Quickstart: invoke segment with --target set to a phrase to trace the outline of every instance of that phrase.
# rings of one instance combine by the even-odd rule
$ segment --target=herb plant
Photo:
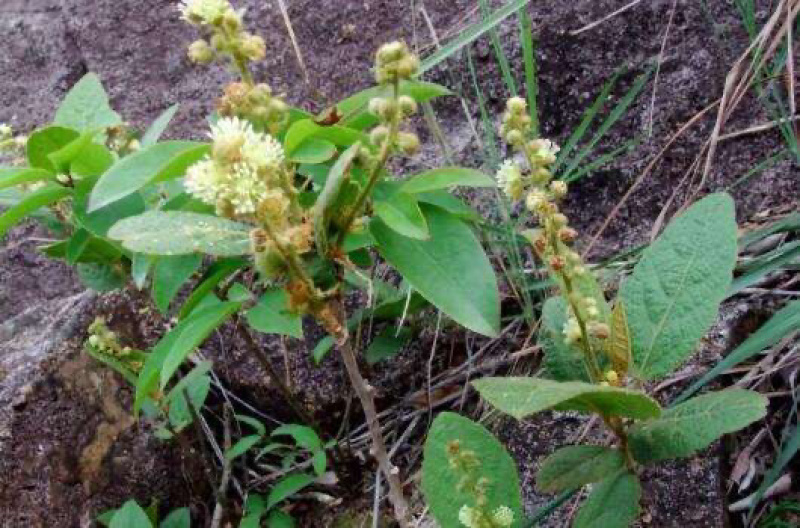
[[[691,455],[721,437],[764,417],[768,400],[752,390],[732,389],[706,393],[664,410],[645,390],[649,382],[665,376],[685,362],[716,317],[719,305],[730,289],[737,251],[736,225],[732,198],[724,194],[709,195],[676,217],[653,244],[646,249],[631,275],[623,280],[617,298],[610,304],[588,265],[572,246],[578,235],[557,205],[567,192],[566,183],[554,179],[550,170],[558,148],[547,140],[529,139],[530,121],[523,98],[511,98],[503,117],[502,136],[526,160],[524,169],[515,161],[506,161],[498,172],[498,180],[511,200],[523,200],[540,227],[523,233],[558,287],[559,294],[544,303],[539,340],[545,352],[545,377],[488,377],[472,383],[483,398],[493,406],[519,420],[549,409],[597,415],[615,439],[613,445],[578,445],[561,448],[542,462],[536,481],[541,492],[564,492],[591,484],[591,489],[573,524],[577,527],[626,527],[638,518],[641,489],[637,473],[642,465]],[[516,493],[495,498],[471,492],[468,480],[455,478],[463,465],[454,454],[455,446],[478,425],[467,422],[457,427],[445,414],[436,420],[432,431],[447,431],[429,436],[424,467],[424,492],[435,516],[442,526],[459,526],[453,519],[459,510],[459,523],[470,528],[523,526]],[[478,468],[482,460],[497,457],[496,448],[471,440],[468,459]],[[515,471],[506,468],[502,473],[489,472],[487,482],[517,481]],[[508,508],[516,514],[511,523],[490,514],[498,508]],[[442,498],[455,486],[460,504]],[[442,477],[448,458],[451,475]]]

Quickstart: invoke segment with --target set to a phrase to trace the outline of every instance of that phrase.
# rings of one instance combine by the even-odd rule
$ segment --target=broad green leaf
[[[421,202],[433,205],[463,220],[473,222],[480,221],[480,214],[474,209],[465,203],[460,199],[450,194],[447,191],[442,190],[425,193],[420,193],[415,196]]]
[[[44,187],[24,196],[18,203],[0,214],[0,238],[2,238],[11,227],[36,211],[42,207],[52,204],[69,195],[71,190],[60,186],[53,185]]]
[[[329,141],[321,139],[309,138],[299,145],[289,157],[290,162],[301,164],[317,164],[326,162],[335,156],[336,152],[336,146]]]
[[[79,134],[75,130],[58,126],[51,126],[46,128],[33,132],[28,139],[26,147],[27,160],[31,167],[43,169],[51,172],[55,174],[58,170],[50,159],[49,155],[63,148],[79,138]]]
[[[108,96],[104,89],[98,76],[93,73],[88,73],[68,92],[56,113],[54,120],[54,124],[83,131],[114,126],[122,123],[121,117],[110,106]]]
[[[47,155],[56,172],[64,173],[68,172],[71,164],[81,153],[85,149],[92,144],[93,138],[99,134],[97,130],[84,132],[78,137],[66,145],[55,151],[51,152]]]
[[[131,277],[136,287],[140,290],[144,287],[145,284],[156,259],[150,256],[139,253],[134,253],[131,257]]]
[[[272,431],[271,436],[288,436],[292,437],[297,445],[312,452],[323,449],[323,444],[319,437],[312,427],[296,424],[285,424]]]
[[[179,104],[174,104],[162,113],[151,125],[142,137],[140,143],[142,148],[146,148],[156,144],[170,123],[175,114],[178,110],[180,106]]]
[[[187,168],[206,155],[209,147],[203,143],[183,141],[168,141],[145,148],[121,159],[110,168],[100,179],[92,192],[89,202],[89,211],[101,208],[135,192],[149,184],[163,181],[183,175]]]
[[[68,241],[66,252],[66,259],[68,264],[75,265],[78,261],[91,240],[91,234],[86,230],[81,228],[75,231]]]
[[[362,133],[352,129],[334,125],[332,126],[323,126],[316,124],[312,119],[305,119],[292,124],[288,129],[284,142],[284,148],[287,156],[291,158],[303,143],[311,139],[316,139],[325,140],[341,147],[349,147],[358,142],[368,144],[366,136]]]
[[[408,283],[431,303],[463,326],[484,335],[495,336],[499,333],[500,306],[497,283],[492,266],[472,230],[456,217],[435,207],[423,204],[421,208],[428,222],[430,236],[429,240],[417,240],[400,235],[379,220],[373,220],[370,224],[370,229],[378,244],[378,251],[392,266],[396,268]]]
[[[760,419],[766,414],[767,398],[756,392],[736,388],[705,394],[688,400],[664,411],[660,418],[636,424],[631,430],[630,439],[635,458],[642,462],[648,462],[688,456],[706,447],[725,434],[739,430]]]
[[[378,122],[377,118],[368,111],[368,104],[371,99],[377,97],[385,97],[391,95],[392,87],[377,86],[359,92],[338,103],[336,107],[338,111],[343,117],[341,124],[358,130],[362,130]],[[398,95],[406,95],[421,103],[427,102],[436,97],[452,95],[451,91],[441,85],[417,80],[402,80],[399,85]]]
[[[184,508],[175,509],[160,523],[159,528],[191,528],[191,517],[189,508],[183,507]]]
[[[166,314],[172,301],[186,281],[199,269],[202,263],[202,257],[198,254],[189,254],[159,258],[155,263],[153,277],[153,295],[156,306],[162,314]]]
[[[427,223],[423,215],[418,202],[413,196],[399,191],[385,200],[375,200],[374,205],[374,211],[383,223],[401,235],[411,238],[424,240],[429,238]]]
[[[411,338],[413,334],[410,329],[404,327],[399,329],[393,326],[390,326],[386,328],[373,339],[365,353],[364,356],[369,364],[374,364],[385,359],[391,358],[401,351]]]
[[[664,376],[684,362],[693,352],[698,341],[706,332],[716,318],[719,304],[726,296],[730,286],[737,253],[737,229],[732,198],[725,194],[713,194],[701,200],[671,222],[659,238],[645,250],[632,275],[621,285],[619,298],[624,302],[633,346],[633,375],[644,380]]]
[[[277,509],[270,512],[267,519],[267,528],[294,528],[295,524],[294,519],[287,513],[281,510]]]
[[[209,335],[230,316],[240,308],[241,303],[231,302],[224,302],[201,309],[187,319],[183,321],[171,331],[177,333],[176,337],[170,339],[171,345],[163,360],[160,370],[160,385],[163,389],[189,354],[202,344]]]
[[[562,297],[550,297],[545,302],[542,309],[541,327],[538,336],[539,342],[544,352],[544,359],[547,376],[558,381],[582,381],[587,382],[591,381],[584,358],[584,354],[578,347],[567,344],[564,340],[563,330],[567,320],[567,312],[568,306],[566,300]]]
[[[71,162],[70,167],[70,173],[74,176],[100,176],[104,173],[112,166],[115,161],[115,157],[107,147],[96,143],[90,143],[83,148]]]
[[[0,189],[8,188],[23,184],[29,184],[41,181],[52,179],[52,173],[44,169],[27,167],[10,167],[8,168],[0,168]]]
[[[78,257],[77,262],[96,263],[107,263],[116,261],[123,255],[116,247],[102,239],[95,237],[88,237],[90,238]],[[69,251],[74,251],[75,248],[70,248],[70,244],[73,243],[72,238],[44,246],[40,246],[38,249],[51,258],[69,260]]]
[[[591,492],[579,510],[573,525],[574,528],[628,528],[632,522],[636,520],[640,512],[639,502],[641,495],[641,485],[637,476],[626,471],[621,471],[614,475],[594,486]]]
[[[178,315],[179,320],[183,320],[192,313],[194,309],[198,307],[203,299],[208,295],[225,279],[239,269],[247,265],[247,261],[240,258],[229,258],[215,261],[204,273],[198,285],[189,296],[184,303]]]
[[[110,238],[121,241],[124,247],[132,251],[158,255],[179,255],[200,252],[218,256],[235,256],[247,254],[250,250],[249,232],[251,228],[244,224],[209,215],[195,213],[174,211],[149,211],[141,215],[124,219],[114,225],[107,234]]]
[[[146,208],[143,198],[139,193],[129,195],[113,204],[88,212],[88,202],[94,181],[91,177],[76,183],[74,190],[73,212],[76,222],[99,238],[106,238],[112,226],[120,220],[138,215],[144,212]]]
[[[246,312],[245,316],[250,326],[262,333],[272,333],[291,336],[299,339],[303,337],[302,320],[301,316],[289,310],[289,299],[284,288],[274,288],[266,291],[255,306]]]
[[[272,508],[284,500],[289,498],[315,481],[313,476],[299,473],[295,473],[288,476],[275,484],[270,491],[267,500],[267,509]]]
[[[546,458],[541,464],[536,479],[537,488],[541,491],[547,493],[555,493],[581,487],[587,484],[598,482],[624,468],[625,464],[624,455],[617,449],[602,446],[584,445],[576,445],[562,448]]]
[[[480,464],[475,470],[478,477],[488,479],[485,489],[486,507],[493,510],[501,506],[509,507],[514,513],[513,528],[524,527],[524,512],[520,495],[520,484],[515,462],[497,439],[482,426],[468,419],[447,411],[438,415],[429,431],[425,444],[422,471],[422,491],[434,517],[441,527],[462,527],[458,517],[460,509],[465,505],[475,507],[475,495],[458,484],[465,475],[451,468],[449,451],[455,444],[461,452],[473,452]]]
[[[76,270],[82,283],[91,289],[100,292],[104,292],[116,290],[125,286],[125,279],[119,270],[107,263],[99,263],[87,262],[77,264]]]
[[[263,439],[261,435],[256,434],[254,435],[250,435],[240,438],[230,449],[225,452],[225,458],[228,460],[233,460],[243,455],[251,449]]]
[[[660,415],[661,411],[657,402],[643,393],[628,389],[581,382],[561,382],[545,379],[526,377],[490,377],[471,382],[484,399],[500,410],[516,418],[521,419],[544,410],[550,409],[600,413],[611,416],[621,416],[640,419],[654,418]]]
[[[146,512],[133,500],[129,500],[120,508],[116,512],[113,516],[110,523],[110,528],[152,528],[152,524]]]
[[[448,189],[455,186],[478,187],[495,187],[496,183],[494,179],[477,170],[461,167],[441,167],[443,168],[434,169],[412,177],[403,183],[400,189],[403,192],[412,194],[429,192],[444,189]]]
[[[169,398],[169,408],[168,417],[174,431],[180,432],[193,422],[194,411],[199,412],[203,407],[211,386],[211,378],[204,372],[195,376],[191,376],[197,372],[207,371],[211,366],[200,364],[187,376],[182,379],[171,392]]]

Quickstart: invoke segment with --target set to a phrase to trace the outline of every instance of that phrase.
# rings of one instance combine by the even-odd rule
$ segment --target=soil
[[[27,132],[50,119],[64,92],[88,70],[100,74],[115,106],[135,127],[144,128],[172,103],[182,105],[166,137],[199,139],[205,135],[204,120],[231,74],[219,68],[192,67],[185,57],[185,47],[197,34],[179,21],[173,1],[160,0],[4,0],[0,10],[0,120]],[[636,137],[642,142],[630,153],[574,184],[566,209],[576,226],[586,235],[593,233],[646,165],[683,124],[720,97],[727,71],[748,44],[733,3],[723,0],[677,1],[656,84],[652,78],[632,107],[598,144],[598,152],[606,152]],[[276,4],[252,0],[234,2],[248,8],[247,19],[254,31],[266,38],[269,57],[256,73],[293,103],[317,112],[346,95],[371,85],[372,52],[382,43],[399,37],[427,47],[432,39],[423,18],[409,9],[415,3],[386,0],[298,0],[288,3],[289,15],[310,76],[306,84]],[[619,67],[622,71],[611,100],[622,96],[641,73],[658,59],[673,4],[672,0],[649,0],[577,36],[570,33],[628,3],[621,0],[540,1],[528,5],[534,23],[540,84],[539,102],[543,135],[563,144],[600,89]],[[33,473],[14,465],[15,491],[24,489],[29,502],[0,501],[0,511],[18,516],[31,507],[46,525],[69,526],[132,495],[144,502],[159,493],[175,504],[191,496],[184,481],[169,472],[171,450],[152,445],[146,436],[122,432],[118,439],[129,460],[146,460],[149,453],[159,453],[151,467],[118,468],[130,486],[90,496],[74,481],[57,493],[63,518],[48,517],[47,509],[30,506],[52,492],[50,473],[57,473],[60,463],[37,459]],[[725,525],[724,497],[725,475],[721,473],[718,446],[688,461],[659,467],[645,474],[645,518],[650,526],[716,527]],[[605,232],[594,254],[598,257],[647,241],[654,222],[674,191],[680,205],[695,189],[682,180],[713,127],[713,114],[688,130],[671,148]],[[13,230],[0,248],[0,322],[27,308],[68,298],[82,289],[72,270],[37,254],[32,237],[48,237],[42,229],[27,223]],[[26,411],[12,459],[27,460],[36,441],[58,445],[68,458],[75,455],[67,449],[87,442],[77,424],[101,421],[98,402],[82,407],[68,377],[43,386],[39,403]],[[336,425],[345,418],[346,381],[333,355],[318,369],[307,354],[313,344],[261,338],[276,365],[288,358],[293,391],[321,420]],[[580,425],[574,417],[546,415],[520,425],[506,420],[495,427],[518,460],[530,513],[547,501],[533,490],[532,477],[540,457],[569,440]],[[264,383],[261,371],[226,326],[204,348],[234,392],[285,419],[273,404],[275,389]],[[733,191],[740,221],[771,209],[797,207],[800,179],[796,163],[784,160]],[[702,192],[723,190],[782,146],[781,134],[774,130],[723,142]],[[424,387],[433,332],[428,332],[392,363],[372,372],[384,406]],[[485,157],[456,99],[433,103],[456,163],[479,166]],[[490,115],[498,115],[508,95],[489,39],[483,36],[473,47],[477,75]],[[474,0],[429,0],[423,3],[437,32],[446,37],[476,18]],[[465,96],[472,119],[480,123],[479,109],[466,59],[452,58],[427,76]],[[689,368],[701,369],[734,343],[725,323],[756,308],[748,305],[727,307],[707,346]],[[497,29],[518,86],[523,86],[523,65],[516,22],[512,18]],[[744,99],[726,129],[726,133],[769,121],[770,115],[756,98]],[[442,156],[421,120],[417,128],[426,146],[418,158],[397,168],[409,171],[441,164]],[[150,344],[165,328],[155,320],[136,338]],[[438,346],[465,348],[460,332],[447,332]],[[489,217],[497,213],[487,196],[476,194],[475,203]],[[771,1],[756,1],[760,22],[770,14]],[[551,518],[554,525],[564,525],[570,514],[568,505]],[[73,415],[61,412],[65,401],[74,406]],[[79,346],[74,343],[64,354],[78,355]],[[111,315],[122,305],[102,305]],[[436,369],[446,366],[448,361],[437,356]]]

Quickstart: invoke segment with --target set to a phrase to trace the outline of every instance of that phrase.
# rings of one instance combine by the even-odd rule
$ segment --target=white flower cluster
[[[181,3],[178,7],[183,19],[191,24],[202,25],[211,25],[217,22],[227,13],[233,10],[228,0],[181,0]]]
[[[466,528],[508,528],[514,523],[514,512],[508,506],[500,506],[487,516],[480,510],[476,508],[465,505],[459,510],[459,520]]]
[[[256,132],[248,122],[234,117],[220,119],[212,128],[210,136],[213,142],[212,154],[189,168],[186,175],[185,184],[188,191],[202,201],[212,205],[229,204],[236,215],[249,215],[255,213],[260,203],[276,193],[283,195],[275,186],[284,162],[284,150],[276,139],[267,134]]]
[[[511,198],[520,196],[523,191],[525,183],[522,176],[520,169],[514,161],[509,159],[504,161],[499,168],[496,174],[496,178],[499,186],[504,193]]]

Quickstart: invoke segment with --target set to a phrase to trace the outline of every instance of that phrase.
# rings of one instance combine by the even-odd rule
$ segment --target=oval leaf
[[[626,471],[622,471],[617,474],[593,487],[591,492],[579,511],[574,522],[574,528],[628,528],[633,521],[638,517],[640,509],[639,502],[641,495],[641,486],[637,477]]]
[[[503,446],[488,430],[473,421],[450,412],[445,412],[438,415],[429,432],[425,443],[422,473],[422,488],[426,501],[439,525],[443,527],[453,527],[462,526],[458,518],[460,509],[465,505],[475,507],[474,494],[458,485],[464,475],[451,467],[448,449],[453,441],[457,441],[461,451],[473,451],[480,463],[476,470],[479,478],[486,478],[488,482],[485,489],[486,507],[492,510],[504,505],[514,511],[514,528],[524,526],[524,515],[520,495],[520,486],[516,464]]]
[[[22,184],[27,184],[52,179],[52,173],[43,169],[27,167],[13,168],[0,168],[0,189],[4,189]]]
[[[761,419],[766,414],[767,398],[755,392],[742,389],[729,389],[699,396],[664,411],[660,418],[635,425],[632,429],[630,437],[634,455],[638,461],[648,462],[688,456],[706,447],[723,435],[743,428],[751,423]]]
[[[559,382],[540,378],[518,377],[496,377],[477,380],[472,383],[484,399],[500,410],[518,419],[549,409],[602,413],[606,415],[645,419],[660,416],[660,408],[657,402],[643,393],[623,388],[604,386],[581,382]]]
[[[188,167],[202,158],[208,151],[208,146],[198,142],[170,141],[151,146],[123,158],[111,167],[99,180],[92,191],[89,202],[89,212],[98,209],[137,191],[148,184],[183,175]]]
[[[374,211],[384,223],[398,233],[407,237],[418,239],[425,239],[429,238],[427,223],[416,199],[408,194],[399,192],[392,195],[386,200],[376,200],[374,204]]]
[[[246,312],[246,319],[253,328],[264,333],[272,333],[291,336],[297,338],[303,338],[302,321],[301,315],[290,312],[288,296],[283,288],[267,290],[255,306]]]
[[[131,499],[115,512],[108,527],[113,528],[148,528],[153,526],[147,514],[135,501]]]
[[[581,445],[563,447],[546,458],[542,463],[537,474],[536,483],[539,490],[546,493],[555,493],[581,487],[587,484],[597,482],[624,468],[625,462],[624,456],[619,450],[603,446]]]
[[[430,236],[429,240],[418,240],[402,236],[377,219],[370,223],[370,229],[377,242],[380,254],[401,273],[411,286],[430,302],[460,324],[476,332],[493,337],[499,333],[500,313],[499,295],[494,271],[483,249],[471,229],[459,219],[448,213],[432,206],[421,204],[421,208],[428,222]]]
[[[269,509],[298,492],[310,484],[315,480],[313,476],[298,473],[290,475],[277,483],[271,490],[268,496],[267,503],[267,509]]]
[[[720,302],[727,296],[737,255],[737,232],[733,200],[726,194],[715,194],[702,199],[672,221],[659,238],[645,250],[632,275],[621,285],[619,298],[624,302],[632,341],[633,365],[632,374],[642,379],[652,379],[664,376],[681,364],[692,354],[698,341],[707,331],[715,319]]]
[[[89,130],[114,126],[123,123],[120,115],[111,108],[108,96],[98,76],[93,73],[88,73],[79,81],[72,88],[67,94],[57,111],[53,122],[55,124],[80,130]]]
[[[289,158],[289,161],[300,164],[318,164],[329,160],[335,156],[336,152],[336,146],[329,141],[314,138],[310,138],[306,140],[295,149]]]
[[[59,186],[47,186],[31,193],[22,198],[17,204],[8,209],[0,215],[0,238],[2,238],[11,227],[40,208],[54,203],[70,194],[69,189]]]
[[[189,212],[173,211],[150,211],[141,215],[127,218],[115,224],[107,233],[110,238],[121,241],[127,249],[142,253],[160,255],[179,255],[200,252],[218,256],[236,256],[249,253],[250,249],[249,235],[250,227],[244,224],[209,215]]]
[[[402,184],[401,191],[408,193],[421,193],[450,188],[455,186],[478,187],[495,187],[496,183],[494,179],[477,170],[463,167],[441,167],[443,168],[434,169],[412,177]]]

